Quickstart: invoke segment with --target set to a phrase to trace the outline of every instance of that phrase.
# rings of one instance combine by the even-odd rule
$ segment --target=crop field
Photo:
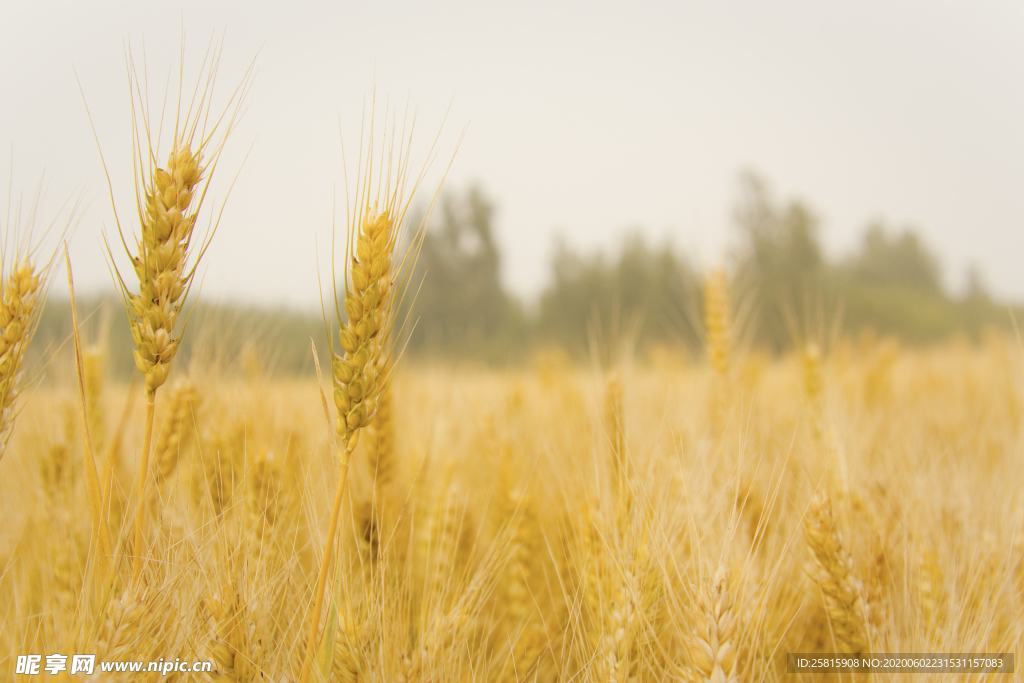
[[[136,76],[136,211],[121,214],[120,236],[107,239],[124,314],[111,322],[131,328],[135,371],[131,383],[107,370],[116,359],[74,319],[70,336],[32,369],[28,350],[47,291],[63,291],[73,265],[60,249],[49,258],[17,225],[5,224],[0,331],[0,678],[66,680],[425,682],[551,682],[907,680],[908,673],[789,672],[789,654],[956,653],[1019,654],[1024,643],[1024,359],[1019,336],[996,332],[914,349],[877,334],[846,335],[772,356],[737,342],[740,307],[730,304],[729,277],[720,269],[705,278],[699,320],[704,346],[698,353],[664,346],[643,355],[603,349],[589,367],[554,346],[537,346],[528,362],[499,369],[405,357],[403,301],[423,235],[405,213],[419,180],[402,123],[369,130],[337,240],[336,301],[329,301],[315,379],[271,372],[271,349],[256,335],[227,363],[177,358],[196,266],[214,234],[197,228],[203,199],[248,83],[247,75],[224,109],[211,109],[207,80],[178,100],[179,119],[153,128]],[[1008,680],[1012,674],[930,672],[913,680]],[[126,662],[159,663],[160,672],[100,668]],[[73,654],[95,655],[95,671],[71,670]]]
[[[965,344],[918,352],[871,340],[777,360],[722,357],[722,374],[702,364],[622,368],[613,373],[575,370],[556,353],[541,355],[534,370],[508,373],[403,367],[383,396],[374,421],[354,449],[312,675],[335,681],[787,680],[786,652],[1018,652],[1024,633],[1020,369],[1017,345],[994,335],[979,350]],[[154,660],[167,656],[214,661],[213,680],[291,680],[301,672],[312,602],[338,469],[316,382],[263,379],[254,353],[245,380],[198,373],[172,381],[155,420],[145,564],[139,582],[130,581],[135,468],[142,436],[141,389],[105,384],[100,373],[86,373],[92,446],[98,457],[117,578],[112,586],[96,586],[77,397],[72,385],[30,391],[2,467],[2,652],[95,652],[100,659]]]

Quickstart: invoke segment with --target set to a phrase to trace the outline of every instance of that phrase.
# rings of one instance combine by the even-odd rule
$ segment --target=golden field
[[[993,332],[977,347],[961,341],[922,351],[870,337],[781,357],[721,353],[713,365],[664,350],[647,363],[590,370],[575,368],[557,351],[538,353],[531,369],[504,371],[426,367],[403,361],[352,456],[311,681],[706,681],[841,680],[838,675],[786,674],[787,652],[1019,652],[1024,638],[1024,516],[1020,345]],[[90,432],[101,482],[112,472],[105,512],[114,545],[113,579],[98,581],[91,541],[77,386],[50,380],[24,393],[16,430],[0,467],[0,671],[12,672],[17,653],[90,652],[100,660],[210,659],[216,681],[295,681],[303,664],[313,594],[338,473],[324,403],[315,381],[276,379],[265,374],[256,345],[237,369],[177,368],[162,393],[155,416],[145,561],[140,581],[130,581],[138,458],[143,437],[143,390],[105,381],[100,352],[84,354]],[[962,674],[917,674],[915,680],[965,680]],[[907,675],[873,674],[874,680],[903,680]],[[203,680],[171,672],[167,680]]]
[[[438,152],[437,137],[421,168],[410,159],[413,123],[388,108],[374,133],[375,101],[371,99],[351,187],[346,170],[345,215],[331,241],[330,303],[315,381],[272,373],[275,344],[250,331],[207,320],[205,341],[177,356],[197,292],[190,288],[224,209],[203,201],[252,82],[252,65],[222,107],[211,105],[220,46],[212,44],[192,92],[180,83],[166,119],[148,103],[148,88],[127,54],[133,111],[135,214],[104,239],[130,335],[135,380],[124,385],[105,369],[127,361],[127,347],[82,342],[66,249],[47,260],[33,221],[5,225],[0,281],[0,672],[17,680],[27,656],[95,654],[97,670],[88,676],[50,665],[53,680],[193,680],[292,683],[572,682],[866,680],[866,675],[787,674],[789,653],[1014,653],[1024,641],[1024,452],[1022,448],[1022,351],[1019,337],[987,332],[979,341],[912,349],[867,333],[774,356],[742,349],[751,306],[730,304],[731,277],[721,268],[704,279],[699,354],[622,337],[606,349],[593,327],[589,370],[555,347],[523,344],[533,361],[501,370],[429,363],[406,348],[416,322],[416,265],[441,188],[415,218],[408,208]],[[27,352],[62,265],[68,268],[71,333],[37,358]],[[162,673],[119,673],[99,667],[112,662],[161,662]],[[237,331],[247,342],[226,359],[213,348]],[[209,662],[209,671],[184,673],[177,663]],[[963,680],[961,674],[925,674],[919,680]],[[438,317],[459,310],[441,296]],[[253,276],[266,277],[274,264],[256,264]],[[667,299],[685,309],[681,285]],[[875,672],[874,680],[902,680],[900,675]]]

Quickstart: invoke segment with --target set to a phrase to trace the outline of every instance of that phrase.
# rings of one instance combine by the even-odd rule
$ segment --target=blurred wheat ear
[[[203,236],[194,241],[197,219],[225,144],[240,117],[253,74],[252,62],[222,107],[214,108],[214,94],[223,44],[210,42],[193,89],[185,90],[184,53],[180,61],[173,127],[170,133],[170,150],[165,158],[159,148],[163,131],[165,102],[159,119],[155,119],[149,102],[146,74],[137,72],[130,50],[127,56],[129,86],[132,98],[133,162],[139,234],[131,233],[135,248],[129,246],[124,227],[114,210],[118,233],[138,281],[137,295],[114,263],[113,251],[107,243],[108,256],[118,284],[136,348],[133,353],[136,366],[145,378],[146,414],[143,449],[138,472],[132,578],[138,580],[145,555],[145,505],[157,389],[166,381],[185,326],[174,336],[180,313],[190,291],[198,265],[218,227],[223,204]]]

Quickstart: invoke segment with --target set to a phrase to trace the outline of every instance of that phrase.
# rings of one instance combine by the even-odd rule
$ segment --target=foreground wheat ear
[[[58,243],[69,233],[80,214],[80,199],[65,202],[54,221],[39,235],[32,235],[41,197],[39,192],[28,212],[26,227],[21,225],[22,206],[11,207],[9,202],[6,222],[0,224],[1,239],[0,244],[0,459],[2,459],[13,431],[17,410],[18,397],[24,383],[24,357],[37,328],[49,288],[51,274],[57,259],[56,250],[48,257],[39,258],[40,242],[57,226],[59,218],[67,211],[66,223],[57,236]]]
[[[397,263],[396,253],[409,204],[427,168],[426,164],[415,179],[410,179],[409,162],[411,131],[396,142],[383,137],[379,148],[390,150],[390,157],[373,158],[374,136],[371,122],[369,141],[353,205],[348,216],[344,305],[344,317],[335,287],[335,312],[340,323],[339,338],[343,355],[331,351],[334,402],[338,413],[335,425],[339,454],[339,475],[322,562],[315,591],[309,638],[299,683],[306,683],[311,673],[324,596],[350,460],[362,429],[373,422],[383,392],[391,377],[390,339],[409,272],[418,255],[427,222],[440,190],[439,185],[421,222]],[[427,158],[432,156],[437,139]]]
[[[165,383],[181,338],[173,336],[199,262],[218,227],[215,220],[197,245],[193,239],[198,214],[227,137],[233,129],[251,79],[251,66],[218,115],[212,113],[211,106],[220,48],[207,52],[200,79],[192,93],[184,93],[179,79],[177,114],[171,139],[171,149],[163,166],[158,148],[160,130],[152,127],[152,118],[137,74],[129,59],[129,83],[132,91],[136,200],[140,231],[134,251],[129,247],[119,220],[118,231],[140,285],[137,295],[115,268],[136,349],[133,360],[145,379],[146,415],[144,441],[138,476],[132,576],[135,582],[141,574],[145,553],[146,492],[157,389]]]

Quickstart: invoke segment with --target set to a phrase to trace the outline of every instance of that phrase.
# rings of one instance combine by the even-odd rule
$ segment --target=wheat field
[[[1023,638],[1020,353],[1016,345],[993,334],[980,349],[957,343],[929,351],[908,351],[883,340],[839,345],[821,359],[811,353],[773,361],[755,356],[735,359],[723,377],[702,363],[621,368],[616,375],[575,369],[558,353],[539,354],[534,369],[515,372],[404,367],[388,389],[387,408],[354,451],[313,675],[336,681],[784,680],[787,652],[1013,652]],[[301,668],[309,610],[337,471],[316,383],[265,378],[254,351],[244,379],[199,372],[175,382],[156,419],[153,484],[145,502],[151,514],[150,555],[140,586],[126,581],[107,595],[89,588],[89,526],[76,395],[71,386],[46,386],[30,392],[3,467],[2,646],[9,672],[13,653],[79,651],[113,659],[191,658],[214,661],[214,680],[293,680]],[[116,546],[130,545],[141,406],[140,389],[104,384],[101,374],[90,379],[93,448],[114,455],[108,521]]]
[[[44,265],[36,247],[4,256],[0,367],[0,672],[10,677],[25,655],[92,653],[100,661],[209,661],[205,673],[40,672],[53,680],[396,681],[556,682],[866,680],[868,675],[787,673],[788,653],[1014,653],[1024,642],[1024,457],[1022,449],[1022,355],[1020,340],[992,331],[978,345],[962,340],[917,350],[867,334],[772,357],[735,344],[728,274],[718,269],[706,279],[703,323],[706,346],[698,355],[667,347],[580,366],[557,348],[538,349],[524,367],[503,370],[425,364],[401,356],[401,301],[423,232],[406,226],[405,213],[422,177],[409,160],[407,137],[367,137],[348,214],[329,339],[330,355],[316,379],[279,377],[268,371],[269,350],[254,336],[234,363],[173,362],[183,330],[180,319],[196,268],[214,232],[193,234],[219,154],[246,91],[246,78],[220,114],[208,102],[212,77],[178,99],[181,114],[162,149],[141,103],[135,131],[137,223],[117,224],[131,266],[114,271],[135,346],[136,380],[127,385],[108,376],[109,350],[75,331],[31,383],[22,365],[47,289],[61,272],[59,253]],[[961,674],[917,674],[917,680],[964,680]],[[874,680],[903,680],[904,674],[873,673]]]

